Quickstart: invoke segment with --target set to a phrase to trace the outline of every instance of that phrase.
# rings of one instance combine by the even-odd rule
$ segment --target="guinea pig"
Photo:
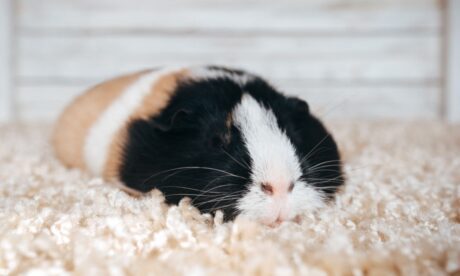
[[[64,111],[56,124],[53,136],[53,146],[57,157],[67,166],[82,169],[109,180],[115,180],[130,189],[144,193],[154,189],[161,190],[168,204],[177,204],[183,197],[189,197],[193,205],[203,213],[215,213],[218,209],[223,212],[225,221],[232,220],[238,215],[270,225],[294,219],[303,213],[311,212],[325,205],[344,182],[340,157],[335,141],[320,121],[310,112],[308,104],[299,98],[284,95],[259,76],[240,70],[214,66],[183,67],[147,70],[118,77],[95,86],[76,98]]]

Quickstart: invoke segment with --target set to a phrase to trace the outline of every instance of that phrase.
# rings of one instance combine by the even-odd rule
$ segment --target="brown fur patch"
[[[105,109],[133,82],[146,71],[136,73],[115,78],[95,86],[76,98],[64,111],[56,123],[52,139],[52,143],[57,157],[68,167],[74,167],[82,169],[86,169],[83,153],[85,140],[89,130]]]
[[[146,194],[139,191],[133,189],[129,187],[118,181],[113,181],[113,185],[117,187],[118,188],[131,196],[139,198]]]
[[[231,127],[233,123],[233,116],[232,112],[230,112],[227,117],[226,120],[226,124],[227,130],[223,137],[224,141],[227,145],[230,144],[231,140]]]
[[[157,114],[166,107],[180,79],[185,78],[188,74],[186,69],[164,76],[155,82],[152,87],[150,92],[145,97],[142,103],[133,113],[128,121],[120,129],[112,141],[107,156],[103,174],[105,178],[112,179],[116,179],[120,176],[118,174],[121,164],[123,147],[126,143],[128,133],[127,130],[129,125],[133,120],[142,119],[146,119],[153,115]]]

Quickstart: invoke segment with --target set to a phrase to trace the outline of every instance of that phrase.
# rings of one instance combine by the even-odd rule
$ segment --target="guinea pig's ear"
[[[303,100],[296,97],[289,97],[288,99],[288,103],[291,107],[293,111],[301,112],[305,112],[309,113],[309,107],[307,103]]]
[[[165,132],[169,131],[173,129],[177,129],[182,127],[187,126],[187,119],[192,113],[191,111],[183,108],[177,110],[171,115],[164,114],[161,116],[153,120],[151,123],[153,126],[161,131]]]

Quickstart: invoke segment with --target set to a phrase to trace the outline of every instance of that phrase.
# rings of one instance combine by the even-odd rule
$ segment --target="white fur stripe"
[[[171,73],[179,69],[172,69],[170,68],[149,72],[143,75],[126,89],[101,115],[90,129],[85,140],[84,151],[84,157],[86,165],[89,171],[96,175],[102,175],[111,143],[117,133],[126,122],[130,116],[142,103],[145,96],[151,91],[151,87],[162,77]]]
[[[263,106],[248,94],[244,94],[241,101],[236,107],[233,113],[233,117],[235,124],[240,130],[252,161],[251,176],[251,183],[246,194],[238,200],[237,208],[242,215],[250,219],[259,220],[267,224],[272,224],[279,220],[290,220],[302,212],[314,210],[324,205],[321,194],[313,188],[300,180],[302,173],[299,161],[294,146],[284,131],[279,128],[276,117],[272,110]],[[261,190],[261,183],[268,183],[274,187],[274,194],[268,195]],[[292,191],[288,193],[288,188],[291,182],[295,183]]]
[[[293,145],[288,137],[279,127],[275,116],[271,110],[263,107],[252,97],[248,94],[244,94],[241,101],[234,110],[233,117],[235,123],[242,133],[246,145],[253,162],[252,179],[255,183],[267,182],[273,185],[288,185],[292,181],[297,181],[297,178],[301,176],[301,168]]]
[[[230,79],[241,86],[245,85],[245,84],[255,78],[254,77],[254,76],[246,72],[241,75],[240,75],[219,69],[211,69],[204,66],[196,66],[189,68],[190,70],[190,77],[197,79],[212,79],[221,78],[225,77]]]

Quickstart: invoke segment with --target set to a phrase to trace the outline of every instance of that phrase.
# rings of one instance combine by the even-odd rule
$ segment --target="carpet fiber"
[[[288,222],[275,229],[240,219],[233,223],[221,223],[221,216],[200,215],[185,199],[179,206],[167,207],[160,192],[155,191],[141,198],[131,197],[108,183],[76,170],[67,170],[54,158],[47,140],[51,128],[37,125],[19,126],[0,126],[0,275],[30,273],[46,275],[73,273],[80,275],[172,275],[176,274],[199,275],[241,275],[308,275],[389,275],[394,274],[417,275],[460,275],[460,127],[434,122],[420,122],[404,123],[388,122],[370,123],[333,122],[328,125],[335,135],[344,158],[347,183],[333,204],[314,214],[305,214],[300,223]]]

